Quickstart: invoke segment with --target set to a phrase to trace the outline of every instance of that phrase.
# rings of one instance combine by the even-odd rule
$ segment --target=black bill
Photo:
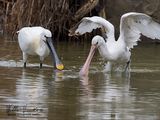
[[[64,69],[64,66],[58,57],[58,56],[52,43],[52,39],[53,38],[49,37],[46,39],[46,43],[49,48],[50,49],[53,60],[54,66],[57,68],[55,69],[62,70]]]

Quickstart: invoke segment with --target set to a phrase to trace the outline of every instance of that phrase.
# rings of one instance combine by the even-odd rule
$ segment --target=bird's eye
[[[45,35],[44,36],[45,38],[49,38]]]

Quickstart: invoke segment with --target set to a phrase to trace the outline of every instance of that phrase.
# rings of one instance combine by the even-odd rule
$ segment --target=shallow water
[[[83,44],[79,42],[60,42],[56,44],[57,52],[65,66],[65,71],[54,71],[52,65],[50,57],[45,58],[44,67],[39,70],[39,59],[36,57],[29,57],[29,62],[26,69],[23,69],[23,67],[21,52],[18,46],[18,43],[10,40],[5,40],[1,37],[0,44],[0,115],[0,119],[29,119],[71,120],[104,120],[109,119],[116,120],[156,120],[160,119],[160,52],[160,45],[150,44],[141,44],[132,50],[132,55],[131,70],[130,74],[125,75],[120,73],[112,72],[114,73],[103,73],[103,61],[98,53],[94,56],[90,69],[88,78],[79,78],[79,72],[88,54],[90,48],[90,44]]]

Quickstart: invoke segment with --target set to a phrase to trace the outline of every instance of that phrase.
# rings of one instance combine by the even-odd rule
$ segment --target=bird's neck
[[[40,45],[37,49],[37,54],[41,55],[39,56],[44,56],[49,54],[49,50],[45,42],[41,40],[40,43]]]
[[[99,52],[102,57],[107,60],[110,59],[112,59],[112,49],[116,49],[114,48],[117,43],[116,39],[115,41],[115,37],[112,33],[106,40],[107,41],[102,44],[100,44],[102,45],[98,47]]]
[[[105,57],[109,56],[109,51],[106,43],[102,43],[104,44],[100,44],[102,45],[98,47],[98,50],[101,56],[105,59],[108,59]]]

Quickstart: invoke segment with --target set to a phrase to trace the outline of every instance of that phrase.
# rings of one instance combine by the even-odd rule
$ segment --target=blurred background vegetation
[[[92,16],[96,15],[101,16],[105,18],[115,25],[116,29],[116,33],[119,33],[119,24],[120,16],[125,13],[133,11],[146,13],[147,14],[154,18],[157,22],[160,22],[160,0],[0,0],[0,32],[1,34],[9,36],[15,39],[17,38],[16,33],[19,29],[25,26],[42,26],[51,30],[54,35],[55,39],[60,40],[67,40],[71,38],[68,36],[68,32],[70,28],[74,27],[75,24],[81,19],[85,16]]]

